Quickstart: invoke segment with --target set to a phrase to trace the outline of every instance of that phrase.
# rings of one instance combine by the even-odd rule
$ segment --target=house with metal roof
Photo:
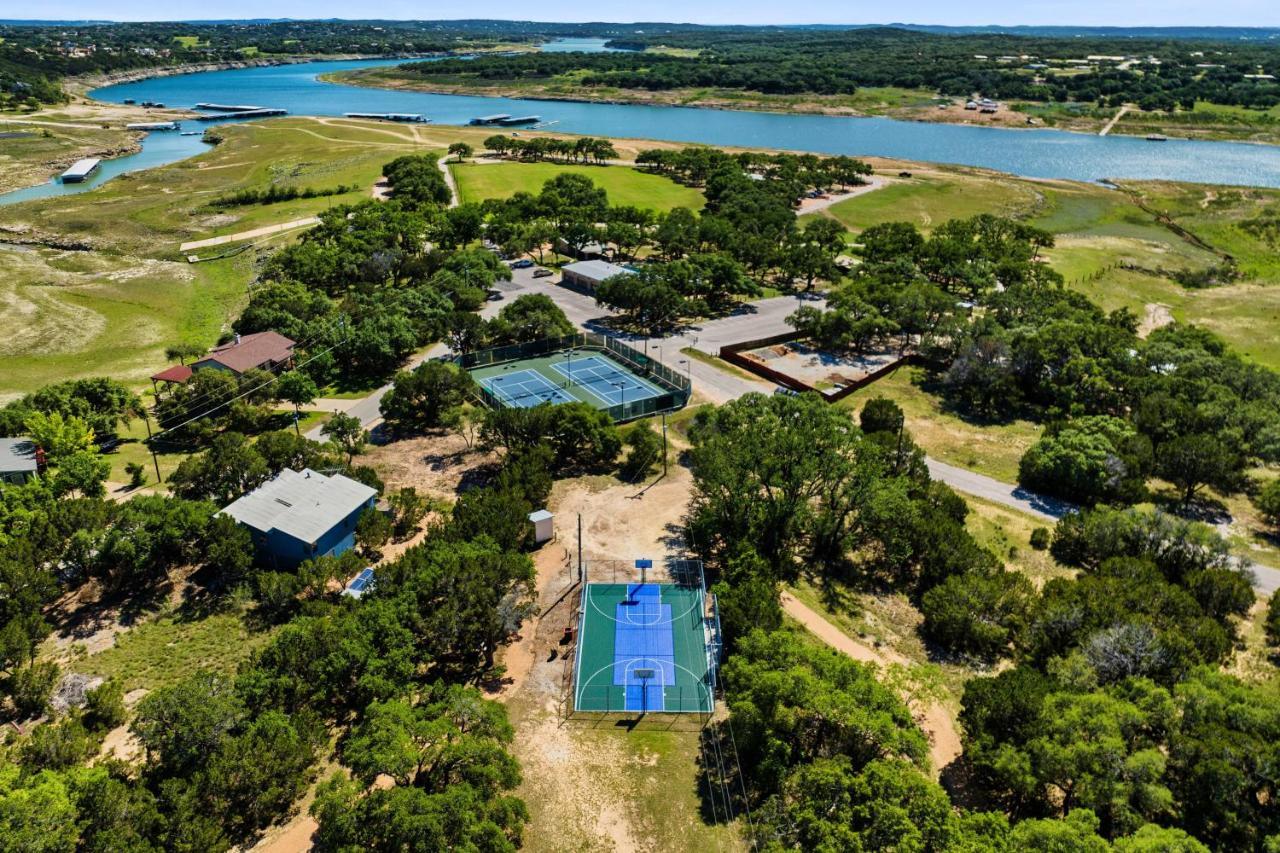
[[[40,452],[30,439],[22,437],[15,438],[0,438],[0,483],[22,484],[35,477],[40,469]]]
[[[376,497],[375,489],[340,474],[325,475],[309,469],[295,471],[286,469],[273,479],[224,508],[219,514],[229,516],[248,529],[255,544],[260,562],[279,568],[293,568],[305,560],[327,555],[339,555],[354,547],[355,526],[361,513],[374,508]]]

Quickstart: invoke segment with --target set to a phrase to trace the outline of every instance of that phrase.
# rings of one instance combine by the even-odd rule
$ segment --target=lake
[[[1096,181],[1109,178],[1146,179],[1280,187],[1280,147],[1226,142],[1171,140],[1156,143],[1133,137],[1088,135],[1045,129],[1012,130],[984,127],[907,122],[881,118],[855,118],[654,106],[490,98],[371,89],[321,82],[317,76],[335,71],[397,64],[400,60],[338,61],[196,73],[144,80],[93,90],[92,96],[110,102],[154,100],[175,107],[189,107],[198,102],[230,102],[285,109],[292,115],[341,115],[347,112],[406,112],[423,114],[439,125],[463,125],[476,116],[501,112],[539,115],[557,131],[608,137],[635,137],[716,145],[802,150],[826,154],[869,155],[920,161],[978,166],[1030,177]],[[142,153],[105,163],[93,180],[80,185],[49,184],[0,196],[0,204],[87,189],[119,173],[172,162],[203,150],[198,137],[182,137],[172,133],[152,133],[145,139]],[[577,40],[580,49],[603,50],[602,40]],[[187,122],[183,129],[204,128],[207,124]],[[549,49],[567,49],[564,42]]]

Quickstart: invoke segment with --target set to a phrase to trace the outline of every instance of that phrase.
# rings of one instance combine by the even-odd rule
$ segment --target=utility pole
[[[667,426],[667,421],[666,412],[662,412],[662,419],[663,453],[663,475],[665,476],[668,471],[668,449]]]
[[[582,520],[581,513],[577,514],[577,522],[578,570],[578,582],[583,583],[583,567],[582,544]]]

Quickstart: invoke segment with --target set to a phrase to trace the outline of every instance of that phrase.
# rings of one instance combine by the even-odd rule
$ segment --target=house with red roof
[[[214,348],[204,356],[187,365],[174,365],[152,376],[152,383],[185,384],[198,369],[213,369],[229,371],[237,375],[252,369],[273,371],[292,362],[296,342],[274,331],[267,331],[242,336],[237,334],[232,341]]]

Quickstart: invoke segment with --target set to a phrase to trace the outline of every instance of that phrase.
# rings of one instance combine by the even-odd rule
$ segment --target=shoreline
[[[853,118],[880,118],[899,122],[1022,131],[1048,130],[1092,136],[1104,136],[1096,130],[1064,125],[1049,125],[1041,119],[1035,125],[1021,121],[978,122],[965,120],[940,120],[924,110],[920,115],[895,114],[892,110],[880,113],[861,111],[852,107],[758,105],[750,106],[726,102],[684,103],[657,98],[608,96],[598,97],[542,92],[528,93],[513,89],[500,91],[463,86],[447,87],[420,84],[408,79],[393,80],[374,78],[365,70],[333,72],[317,76],[320,82],[364,88],[438,95],[553,102],[634,106],[652,106],[737,112]],[[1280,138],[1270,141],[1233,135],[1191,135],[1186,125],[1157,126],[1156,130],[1146,129],[1128,132],[1117,126],[1104,135],[1140,139],[1156,131],[1170,140],[1182,141],[1225,142],[1280,147]],[[1003,116],[1036,117],[1006,108]]]

